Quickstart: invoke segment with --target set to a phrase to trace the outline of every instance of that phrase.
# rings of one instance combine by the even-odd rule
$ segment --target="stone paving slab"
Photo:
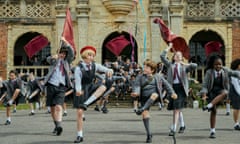
[[[46,110],[36,111],[36,115],[32,116],[28,116],[29,110],[18,110],[17,113],[12,114],[12,124],[8,126],[3,125],[6,119],[4,110],[0,110],[0,143],[3,144],[72,144],[76,136],[76,113],[74,109],[68,109],[68,116],[63,117],[63,132],[61,136],[55,136],[51,133],[53,129],[53,125],[50,114],[45,114]],[[84,123],[84,140],[83,144],[144,144],[146,139],[144,126],[143,125],[141,116],[137,116],[132,110],[132,108],[109,108],[110,112],[106,114],[94,111],[91,106],[86,112],[86,120]],[[176,134],[177,144],[238,144],[240,140],[240,131],[233,130],[233,123],[232,114],[226,117],[224,109],[220,109],[217,116],[216,139],[209,139],[209,112],[204,112],[200,109],[184,109],[184,117],[187,129],[184,134]],[[150,123],[153,134],[153,144],[173,144],[172,137],[168,137],[169,128],[172,121],[172,111],[163,110],[159,111],[155,106],[151,111],[151,119]]]

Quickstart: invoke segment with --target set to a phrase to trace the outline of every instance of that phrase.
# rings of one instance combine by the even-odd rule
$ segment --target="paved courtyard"
[[[12,124],[8,126],[3,125],[6,119],[5,115],[5,111],[1,110],[0,113],[0,143],[3,144],[72,144],[76,136],[76,117],[74,109],[68,109],[68,116],[63,117],[63,132],[61,136],[55,136],[51,133],[53,129],[53,124],[49,114],[46,114],[46,110],[36,111],[36,115],[32,116],[28,116],[29,110],[19,110],[12,115]],[[146,139],[145,132],[141,117],[132,112],[132,108],[109,108],[110,112],[106,114],[94,111],[91,106],[86,113],[86,120],[84,123],[84,140],[83,144],[144,144]],[[233,130],[233,125],[232,114],[226,117],[224,109],[220,109],[217,116],[216,139],[209,139],[209,112],[202,112],[201,109],[184,109],[184,115],[186,126],[186,130],[184,134],[176,134],[177,144],[238,144],[240,140],[240,131]],[[172,137],[168,137],[169,128],[172,120],[171,111],[164,110],[160,111],[154,106],[151,111],[151,129],[153,133],[153,144],[173,144]]]

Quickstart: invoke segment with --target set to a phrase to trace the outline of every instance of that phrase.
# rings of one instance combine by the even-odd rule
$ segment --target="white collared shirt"
[[[218,77],[218,73],[221,77],[222,71],[223,70],[217,71],[215,69],[214,73],[216,73],[214,75],[216,79]]]

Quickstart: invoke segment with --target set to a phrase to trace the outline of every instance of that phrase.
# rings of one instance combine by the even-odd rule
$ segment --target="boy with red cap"
[[[100,64],[94,63],[94,59],[96,55],[96,50],[97,49],[92,46],[86,46],[81,49],[80,53],[82,58],[82,62],[80,62],[78,66],[75,69],[74,75],[75,81],[75,90],[76,92],[74,98],[74,106],[77,110],[77,137],[74,143],[79,143],[83,141],[83,114],[84,110],[86,110],[88,106],[94,102],[105,92],[106,88],[103,84],[95,84],[94,82],[94,78],[99,75],[96,75],[96,72],[113,73],[113,71],[104,66]]]

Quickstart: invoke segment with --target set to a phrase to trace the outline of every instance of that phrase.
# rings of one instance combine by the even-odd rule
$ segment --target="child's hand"
[[[168,51],[172,48],[173,44],[174,43],[169,43],[168,47],[167,48]]]
[[[136,93],[131,93],[132,98],[133,97],[137,97],[139,95]]]
[[[194,81],[195,84],[199,84],[199,81],[195,80]]]
[[[203,101],[204,99],[204,101],[208,98],[206,94],[203,94],[202,99]]]
[[[68,43],[68,41],[64,38],[66,37],[61,37],[61,40],[65,42],[67,45]]]
[[[77,91],[76,94],[76,96],[80,96],[83,95],[83,91]]]
[[[179,97],[175,94],[173,94],[172,93],[171,98],[175,100],[176,99]]]
[[[54,59],[58,59],[58,55],[56,54],[57,55],[53,55],[52,58]]]

